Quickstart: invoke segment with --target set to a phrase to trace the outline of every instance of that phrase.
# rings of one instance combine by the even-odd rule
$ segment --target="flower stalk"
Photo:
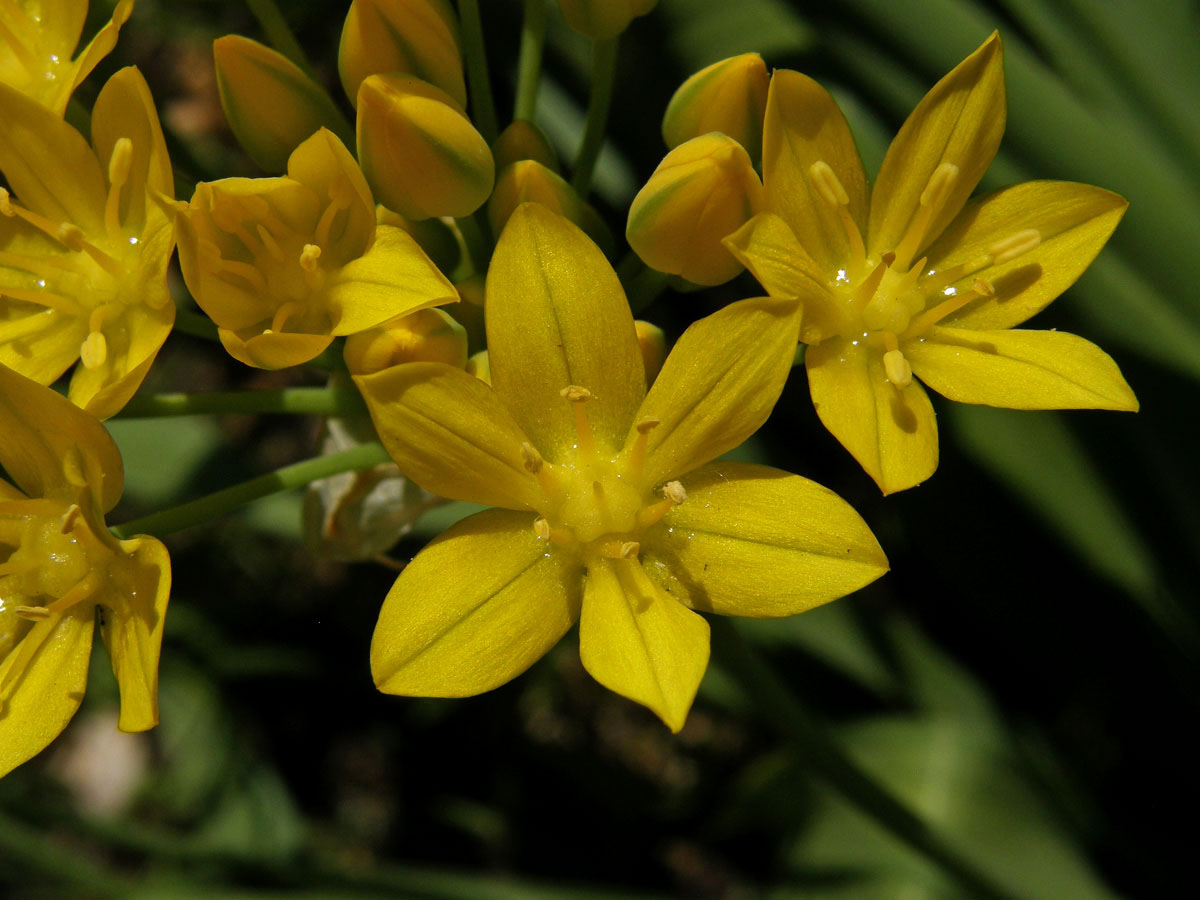
[[[591,90],[583,140],[577,154],[573,171],[572,186],[585,198],[591,187],[595,168],[603,142],[611,104],[616,67],[618,38],[594,41]]]

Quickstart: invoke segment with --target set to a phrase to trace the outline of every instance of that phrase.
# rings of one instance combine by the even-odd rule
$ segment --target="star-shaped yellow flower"
[[[58,394],[0,365],[0,464],[14,483],[0,479],[0,776],[38,753],[62,731],[80,704],[86,685],[94,626],[98,618],[122,696],[119,726],[123,731],[142,731],[157,724],[157,666],[170,585],[170,561],[164,545],[149,536],[117,541],[105,526],[103,515],[117,503],[124,485],[119,451],[101,424]]]
[[[806,362],[811,395],[820,419],[887,493],[913,487],[933,473],[939,460],[936,427],[928,396],[913,376],[952,400],[1019,409],[1096,408],[1136,411],[1138,403],[1112,359],[1090,342],[1063,332],[1014,330],[1077,280],[1103,246],[1127,207],[1123,198],[1098,188],[1074,183],[1039,181],[1009,187],[968,203],[968,198],[995,155],[1005,124],[1001,39],[995,34],[927,93],[893,141],[871,192],[846,121],[827,92],[805,75],[780,69],[771,80],[764,131],[763,179],[768,208],[726,241],[772,296],[801,297],[804,305]]]
[[[120,29],[128,19],[133,9],[133,0],[120,0],[113,9],[112,16],[77,57],[72,58],[87,17],[88,0],[0,0],[0,83],[11,86],[61,117],[74,90],[115,46]]]
[[[792,615],[854,591],[886,571],[886,558],[856,511],[830,491],[798,476],[758,465],[712,461],[742,443],[766,420],[787,378],[799,326],[796,301],[764,298],[741,301],[693,325],[680,339],[648,393],[634,322],[619,282],[602,254],[577,227],[535,203],[517,208],[500,239],[487,276],[487,327],[492,387],[448,364],[410,363],[357,379],[381,438],[402,470],[425,488],[442,496],[497,506],[458,523],[421,552],[399,576],[381,611],[370,655],[376,684],[385,692],[421,696],[467,696],[497,687],[524,671],[578,621],[584,667],[603,685],[655,711],[673,731],[681,729],[709,659],[709,628],[697,611],[759,617]]]
[[[194,196],[178,216],[180,260],[184,278],[196,301],[218,325],[220,338],[230,354],[248,365],[272,369],[301,364],[319,355],[335,338],[363,331],[400,315],[458,300],[457,291],[408,233],[397,226],[377,224],[375,200],[357,163],[334,133],[322,128],[297,147],[288,159],[288,175],[274,178],[230,178],[198,185]]]
[[[101,419],[112,415],[128,401],[144,378],[174,322],[175,311],[165,278],[174,240],[170,218],[158,202],[173,195],[172,169],[150,91],[137,68],[119,70],[100,91],[92,114],[92,143],[48,110],[2,84],[0,90],[0,168],[12,192],[0,187],[0,362],[43,384],[51,384],[78,360],[69,388],[70,400]]]

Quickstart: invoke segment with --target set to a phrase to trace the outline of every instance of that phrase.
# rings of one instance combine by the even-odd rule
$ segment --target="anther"
[[[984,297],[995,297],[995,289],[990,283],[983,279],[975,279],[973,283],[973,288],[975,292]]]
[[[991,245],[987,251],[993,265],[1000,265],[1010,261],[1030,251],[1040,244],[1041,236],[1037,229],[1026,229],[1015,233]]]
[[[118,189],[126,183],[131,169],[133,150],[132,141],[127,137],[121,137],[114,144],[109,162],[108,173],[108,178],[111,188]]]
[[[85,239],[82,230],[77,226],[71,223],[63,223],[56,229],[55,237],[70,250],[77,252],[83,249],[85,244]]]
[[[926,234],[935,216],[940,213],[958,178],[959,168],[955,164],[943,162],[934,170],[920,196],[920,208],[909,224],[902,239],[895,249],[901,267],[907,268],[925,240]]]
[[[663,486],[662,491],[664,495],[673,505],[678,506],[687,500],[687,493],[681,482],[676,480],[667,483]]]
[[[60,532],[64,534],[70,532],[81,513],[81,507],[77,504],[72,504],[63,515],[60,521]]]
[[[886,352],[883,357],[884,369],[889,381],[897,388],[906,388],[912,381],[912,372],[911,367],[899,349],[893,349]]]
[[[544,460],[540,453],[528,441],[521,444],[521,452],[523,465],[526,470],[533,474],[539,473],[542,469],[544,464]]]
[[[571,403],[577,431],[577,444],[578,452],[583,456],[595,456],[595,444],[589,421],[584,408],[584,402],[593,399],[593,394],[586,388],[576,385],[569,385],[560,391],[560,395]]]
[[[300,267],[307,272],[315,272],[318,266],[318,260],[322,252],[320,247],[314,244],[305,244],[303,249],[300,254],[299,261]]]
[[[48,619],[51,615],[50,610],[44,607],[28,606],[21,605],[14,608],[16,615],[24,619],[32,621],[43,621]]]
[[[89,333],[87,337],[82,343],[80,349],[80,359],[86,369],[97,369],[104,364],[107,358],[107,342],[102,332],[94,331]]]
[[[538,538],[545,541],[549,541],[551,537],[551,527],[549,521],[544,517],[539,517],[534,520],[533,527],[534,531]]]
[[[958,177],[959,166],[944,161],[934,171],[920,197],[919,201],[922,206],[940,208],[945,202]]]
[[[636,559],[640,552],[640,544],[635,541],[628,541],[621,544],[619,550],[619,558],[624,559]]]
[[[593,399],[593,394],[586,388],[575,385],[569,385],[560,391],[560,396],[573,403],[578,403]]]
[[[6,188],[0,186],[0,214],[10,218],[15,216],[16,212],[12,205],[10,193]]]
[[[847,206],[849,202],[849,196],[844,187],[830,166],[823,160],[819,160],[810,166],[809,173],[814,186],[823,199],[832,207]]]
[[[641,435],[646,435],[656,427],[661,424],[661,420],[654,417],[644,417],[635,424],[636,431]]]

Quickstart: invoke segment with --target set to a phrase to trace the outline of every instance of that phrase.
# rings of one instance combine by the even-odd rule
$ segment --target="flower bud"
[[[769,77],[761,56],[756,53],[747,53],[715,63],[689,77],[674,94],[668,105],[662,124],[662,133],[668,148],[672,149],[690,139],[712,132],[722,132],[742,144],[753,161],[761,157],[762,136]]]
[[[541,163],[531,159],[524,159],[509,165],[501,174],[488,204],[488,216],[494,235],[499,235],[515,209],[523,202],[537,202],[579,226],[603,248],[612,243],[611,236],[602,219],[579,195],[569,183]]]
[[[286,57],[256,41],[236,35],[227,35],[214,41],[213,50],[220,101],[227,120],[239,144],[257,165],[268,172],[283,172],[292,151],[323,126],[340,134],[343,119],[326,92]]]
[[[373,75],[363,80],[358,93],[357,143],[359,161],[377,199],[387,207],[409,219],[418,220],[442,216],[463,217],[471,214],[487,200],[494,183],[495,173],[491,151],[462,108],[449,94],[417,78],[403,75]]]
[[[564,18],[569,26],[591,38],[601,40],[615,37],[627,28],[633,18],[646,14],[655,6],[657,0],[557,0]]]
[[[554,172],[558,170],[558,162],[556,154],[541,130],[531,123],[517,119],[503,130],[492,146],[492,152],[497,170],[502,172],[508,165],[521,160],[535,160]]]
[[[744,148],[731,138],[721,134],[709,134],[688,141],[668,153],[631,204],[626,233],[630,245],[647,266],[662,272],[678,275],[696,284],[717,285],[734,278],[743,268],[720,242],[764,208],[763,187]]]
[[[390,321],[374,328],[348,336],[344,349],[344,358],[351,375],[368,375],[399,364],[411,362],[441,362],[460,368],[465,367],[467,360],[467,338],[465,329],[441,309],[428,308]]]
[[[456,14],[445,0],[354,0],[347,15],[340,39],[338,65],[341,82],[351,103],[357,103],[359,87],[364,79],[373,74],[399,73],[412,75],[440,88],[465,107],[467,100]]]
[[[649,322],[642,320],[635,320],[635,329],[643,361],[647,385],[651,385],[654,381],[661,369],[667,354],[665,335],[661,328]]]

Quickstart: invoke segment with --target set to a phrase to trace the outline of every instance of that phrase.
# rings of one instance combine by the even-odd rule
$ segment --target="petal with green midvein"
[[[546,554],[544,543],[534,534],[532,515],[504,510],[488,510],[463,520],[428,545],[402,572],[384,601],[371,646],[371,669],[378,688],[387,693],[417,696],[462,697],[492,690],[522,673],[553,646],[578,618],[582,569],[565,554]]]

